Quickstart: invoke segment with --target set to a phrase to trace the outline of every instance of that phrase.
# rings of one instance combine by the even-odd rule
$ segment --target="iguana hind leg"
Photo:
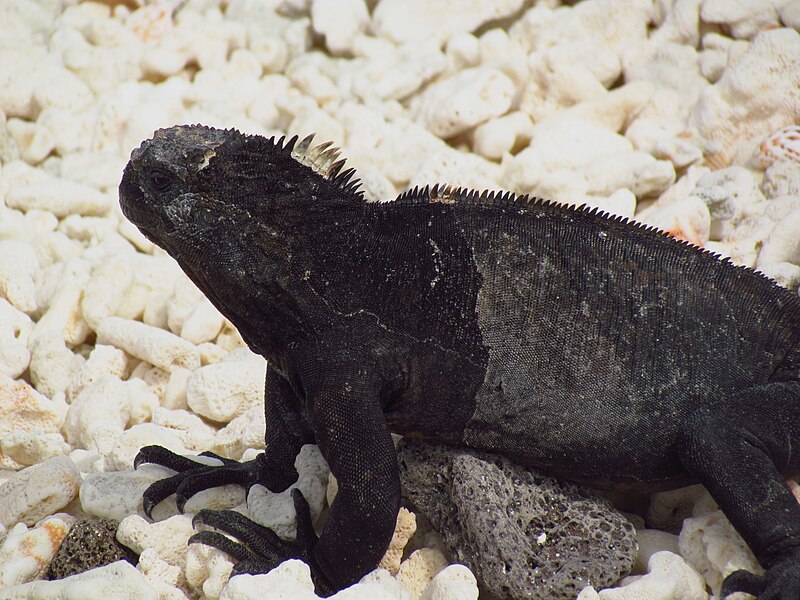
[[[763,577],[740,571],[731,574],[723,584],[721,598],[736,591],[744,591],[756,595],[761,600],[795,600],[800,597],[800,506],[785,482],[785,477],[800,473],[800,382],[776,382],[744,390],[714,405],[701,408],[688,419],[681,441],[681,459],[686,468],[703,483],[750,547],[767,572]]]

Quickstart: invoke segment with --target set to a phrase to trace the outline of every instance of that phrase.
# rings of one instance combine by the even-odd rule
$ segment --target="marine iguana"
[[[299,491],[292,493],[298,517],[297,541],[285,541],[236,512],[201,510],[195,520],[236,537],[241,545],[215,531],[200,531],[190,540],[218,547],[238,559],[234,573],[263,573],[291,556],[307,561],[318,590],[328,594],[352,584],[377,565],[391,539],[402,493],[391,432],[498,453],[556,476],[601,488],[662,489],[699,481],[706,486],[766,569],[765,577],[739,570],[724,580],[723,595],[742,589],[769,598],[800,598],[800,509],[783,478],[800,473],[800,298],[756,272],[628,219],[507,193],[481,193],[441,186],[412,189],[388,203],[366,202],[352,169],[344,170],[335,148],[305,140],[267,138],[195,125],[162,129],[133,151],[119,187],[122,212],[152,241],[166,250],[238,330],[252,350],[267,357],[265,452],[252,461],[208,467],[154,445],[143,448],[134,463],[158,463],[179,472],[150,486],[143,495],[146,512],[174,492],[179,509],[200,489],[232,483],[283,491],[298,477],[292,462],[303,444],[317,442],[340,486],[321,535],[314,534],[307,504]]]

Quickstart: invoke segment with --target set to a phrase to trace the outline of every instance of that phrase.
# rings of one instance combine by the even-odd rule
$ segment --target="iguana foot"
[[[735,571],[725,578],[721,589],[720,596],[723,600],[730,594],[737,592],[743,592],[753,595],[759,600],[796,600],[800,598],[800,556],[794,555],[776,563],[766,571],[765,575],[760,576],[744,570]]]
[[[318,539],[313,527],[309,506],[303,495],[297,488],[291,491],[297,517],[297,532],[295,541],[283,540],[272,530],[256,523],[238,512],[201,509],[192,521],[195,527],[200,524],[210,526],[239,540],[235,542],[221,533],[213,531],[201,531],[189,538],[189,543],[200,543],[210,545],[227,553],[238,561],[234,567],[231,575],[267,573],[284,561],[293,558],[300,559],[309,566],[315,586],[316,593],[330,593],[334,591],[322,575],[313,558],[313,551]]]
[[[134,469],[143,463],[155,463],[177,471],[177,474],[155,482],[149,486],[143,495],[143,508],[148,517],[152,517],[151,513],[155,506],[173,493],[176,497],[176,504],[179,511],[183,512],[185,504],[195,493],[210,488],[230,484],[239,484],[247,489],[256,482],[266,486],[271,480],[262,455],[253,460],[242,463],[219,456],[211,452],[204,452],[199,455],[219,459],[224,464],[217,466],[209,466],[174,453],[160,446],[146,446],[141,449],[134,460]]]

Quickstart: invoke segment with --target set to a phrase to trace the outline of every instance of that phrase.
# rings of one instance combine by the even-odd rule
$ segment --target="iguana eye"
[[[170,173],[160,169],[151,171],[150,176],[150,180],[154,188],[159,192],[166,192],[171,187],[173,179]]]

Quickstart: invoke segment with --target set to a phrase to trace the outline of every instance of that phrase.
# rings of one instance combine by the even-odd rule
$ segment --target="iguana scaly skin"
[[[201,510],[196,519],[241,539],[243,545],[208,530],[192,539],[218,547],[238,558],[236,572],[264,572],[290,556],[307,561],[319,590],[327,593],[350,585],[377,565],[391,538],[401,496],[397,462],[390,432],[496,452],[559,477],[593,485],[651,490],[699,481],[704,483],[767,570],[763,578],[741,571],[727,578],[723,591],[748,590],[767,598],[800,598],[800,509],[783,478],[800,472],[800,298],[755,272],[625,219],[539,200],[438,187],[411,190],[390,203],[366,203],[350,170],[342,172],[334,149],[219,130],[198,126],[181,126],[159,131],[133,152],[119,188],[123,212],[151,240],[168,251],[221,312],[234,323],[252,350],[267,357],[265,453],[254,461],[209,468],[155,446],[143,448],[135,463],[158,462],[180,472],[154,484],[144,494],[146,511],[174,492],[180,508],[197,491],[226,483],[261,484],[274,491],[284,490],[298,477],[292,463],[302,444],[317,442],[340,486],[320,538],[313,533],[307,504],[297,491],[298,539],[289,543],[237,513]]]

